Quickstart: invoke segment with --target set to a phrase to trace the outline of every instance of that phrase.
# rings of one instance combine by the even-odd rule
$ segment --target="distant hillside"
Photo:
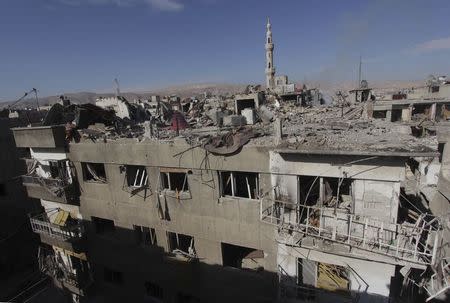
[[[138,99],[145,99],[152,95],[158,95],[162,96],[175,94],[183,98],[199,95],[207,92],[216,95],[223,95],[241,93],[245,90],[246,84],[203,83],[198,84],[193,84],[173,86],[149,91],[136,91],[122,92],[121,94],[129,100]],[[415,87],[424,85],[424,80],[409,81],[393,80],[384,80],[382,81],[369,81],[369,86],[379,91],[394,91],[403,88]],[[356,87],[355,81],[343,81],[339,83],[326,83],[318,81],[309,81],[305,84],[310,88],[314,87],[319,88],[332,97],[336,91],[341,90],[347,91]],[[77,92],[75,93],[66,93],[65,95],[74,103],[94,103],[96,98],[101,96],[106,97],[113,96],[113,93]],[[46,97],[39,97],[39,105],[45,105],[54,104],[59,98],[59,96],[48,96]],[[35,107],[36,103],[34,97],[21,102],[18,108],[29,106]],[[6,107],[15,101],[9,101],[1,103],[0,107]]]
[[[207,92],[216,95],[236,94],[244,91],[246,85],[242,84],[227,84],[206,83],[202,84],[194,84],[174,86],[148,91],[123,92],[121,93],[127,100],[140,99],[145,99],[152,95],[158,95],[162,96],[175,94],[183,98],[199,95]],[[94,103],[98,97],[109,97],[115,94],[111,93],[79,92],[74,93],[69,93],[63,94],[67,97],[74,103]],[[39,97],[39,105],[45,105],[53,104],[59,100],[59,96],[49,96],[45,97]],[[22,101],[18,107],[35,106],[36,102],[34,98],[29,98]],[[0,104],[0,107],[6,107],[10,104],[14,103],[16,101],[7,101]]]

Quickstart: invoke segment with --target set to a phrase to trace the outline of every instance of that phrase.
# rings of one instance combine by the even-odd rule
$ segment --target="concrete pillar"
[[[430,108],[430,119],[431,121],[435,121],[436,119],[436,103],[433,103]]]
[[[409,122],[411,120],[412,112],[412,106],[410,106],[407,108],[402,109],[402,118],[401,116],[402,122]]]
[[[146,121],[143,123],[144,127],[144,137],[147,138],[151,138],[153,136],[153,132],[151,123],[150,121]]]
[[[387,110],[386,113],[386,121],[387,121],[391,122],[392,120],[392,110]]]
[[[282,137],[282,122],[280,118],[277,118],[274,123],[274,128],[275,140],[275,144],[278,145],[281,143]]]

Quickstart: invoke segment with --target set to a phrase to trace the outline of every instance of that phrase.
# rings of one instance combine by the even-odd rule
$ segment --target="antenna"
[[[358,87],[361,85],[361,76],[362,60],[362,56],[360,56],[359,65],[358,80],[357,88]]]
[[[119,83],[117,78],[115,78],[114,81],[116,92],[116,96],[117,98],[120,94],[120,90]]]

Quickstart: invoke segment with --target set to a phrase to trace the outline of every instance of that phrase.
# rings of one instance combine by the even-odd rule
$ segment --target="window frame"
[[[159,173],[159,189],[162,191],[167,191],[176,192],[177,190],[178,189],[172,189],[171,184],[170,178],[170,174],[178,173],[179,174],[184,174],[184,179],[183,184],[181,190],[178,190],[179,194],[180,193],[188,193],[190,192],[190,188],[188,180],[189,171],[185,169],[176,169],[164,168],[160,168]]]
[[[134,189],[147,187],[148,185],[148,172],[146,167],[141,165],[126,165],[125,167],[125,171],[127,183],[127,186]],[[128,171],[130,166],[131,167],[136,168],[136,170],[133,184],[131,184],[127,181],[129,181],[128,176],[132,173]],[[142,174],[141,172],[142,169]]]
[[[259,199],[260,191],[260,173],[250,172],[228,171],[218,171],[219,179],[219,191],[220,198],[228,197],[235,198],[240,198],[252,200],[257,200]],[[255,174],[256,176],[255,185],[256,189],[255,198],[251,197],[251,191],[250,193],[250,197],[247,197],[237,196],[237,191],[236,178],[235,173],[248,173]],[[223,182],[224,182],[222,174],[224,173],[228,173],[230,174],[231,182],[231,195],[225,195],[224,192],[225,187]]]
[[[156,231],[154,228],[150,227],[137,225],[133,225],[135,233],[136,233],[136,241],[138,245],[146,247],[157,246],[157,240]]]
[[[107,176],[105,163],[91,162],[81,162],[83,181],[84,182],[88,183],[92,183],[107,184],[108,182],[108,176]],[[89,170],[88,167],[88,165],[93,165],[91,164],[98,165],[102,165],[103,167],[104,174],[104,181],[100,180],[96,180],[95,178]],[[92,178],[88,179],[88,175],[92,176],[90,177]],[[99,177],[102,178],[103,178],[103,177]]]

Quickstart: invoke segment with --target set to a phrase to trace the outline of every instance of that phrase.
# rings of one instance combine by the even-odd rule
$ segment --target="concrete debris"
[[[231,115],[223,118],[223,125],[225,126],[229,126],[238,127],[242,126],[246,124],[246,120],[244,116],[238,115]]]

